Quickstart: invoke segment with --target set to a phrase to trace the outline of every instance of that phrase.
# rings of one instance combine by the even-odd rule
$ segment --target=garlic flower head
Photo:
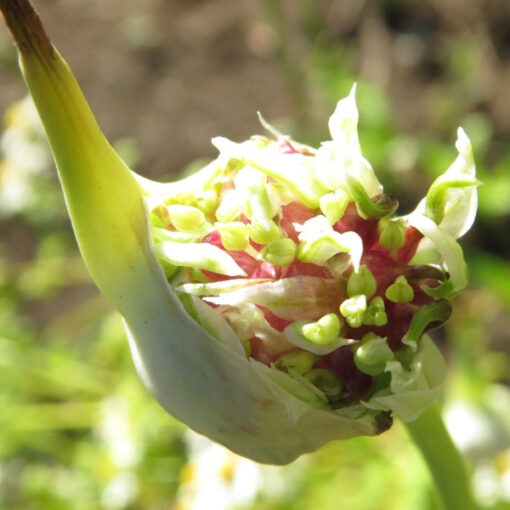
[[[460,128],[457,143],[459,156],[443,176],[438,178],[413,214],[396,217],[397,200],[385,194],[373,170],[361,153],[357,132],[358,113],[353,90],[338,105],[329,122],[331,139],[314,150],[272,130],[273,137],[255,137],[242,143],[214,138],[220,156],[192,177],[166,184],[152,182],[131,172],[106,141],[68,67],[51,44],[28,0],[0,0],[0,8],[18,45],[20,65],[50,141],[78,244],[85,262],[97,286],[123,316],[136,369],[149,390],[167,411],[194,429],[242,455],[264,463],[285,464],[333,439],[376,434],[389,428],[393,415],[412,421],[433,401],[445,376],[445,366],[439,351],[424,333],[448,319],[451,298],[467,285],[467,274],[461,248],[455,240],[471,226],[476,208],[476,182],[470,142]],[[414,265],[411,260],[427,242],[435,248],[441,261],[439,265]]]

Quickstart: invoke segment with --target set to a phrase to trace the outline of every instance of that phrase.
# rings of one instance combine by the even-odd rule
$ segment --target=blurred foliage
[[[0,510],[117,509],[196,509],[293,510],[346,508],[360,510],[432,510],[438,507],[426,469],[402,428],[398,425],[378,439],[365,438],[333,443],[285,468],[260,467],[192,434],[160,409],[142,386],[134,371],[120,320],[94,288],[77,252],[44,139],[29,101],[12,104],[5,114],[0,151]],[[290,2],[261,1],[260,17],[253,24],[249,41],[255,53],[278,63],[290,110],[274,123],[313,145],[327,136],[324,119],[357,80],[361,144],[387,190],[399,198],[405,211],[413,208],[429,182],[453,162],[455,128],[461,123],[472,139],[481,181],[479,218],[475,229],[463,243],[472,276],[472,286],[455,302],[452,320],[435,336],[450,364],[450,379],[445,396],[445,416],[456,441],[471,458],[474,487],[484,509],[510,510],[510,236],[510,139],[496,83],[505,76],[505,59],[510,54],[509,9],[493,1],[484,13],[472,5],[453,11],[448,2],[413,3],[405,0]],[[122,24],[120,42],[137,55],[156,60],[164,41],[158,20],[148,11],[131,13]],[[115,145],[131,165],[148,159],[142,148],[130,138],[122,137]],[[0,38],[0,63],[6,71],[16,73],[14,51]],[[193,8],[207,10],[215,2],[196,1]],[[172,8],[185,10],[184,2],[173,1]],[[464,21],[471,29],[458,28]]]

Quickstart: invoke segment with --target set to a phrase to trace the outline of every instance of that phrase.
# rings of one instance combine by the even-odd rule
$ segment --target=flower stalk
[[[449,434],[444,423],[438,406],[435,402],[423,412],[418,419],[412,422],[405,423],[408,432],[415,444],[420,450],[428,466],[437,490],[445,510],[478,510],[478,506],[472,494],[468,472],[464,460]]]

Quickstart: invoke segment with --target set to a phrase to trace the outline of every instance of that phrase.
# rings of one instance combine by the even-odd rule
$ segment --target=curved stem
[[[436,487],[444,506],[445,510],[477,510],[478,506],[473,497],[470,489],[469,478],[464,461],[447,430],[437,404],[431,404],[416,421],[409,423],[404,423],[411,437],[420,450],[428,466]]]

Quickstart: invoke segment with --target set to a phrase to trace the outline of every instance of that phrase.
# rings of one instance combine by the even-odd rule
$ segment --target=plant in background
[[[437,396],[446,371],[440,352],[424,333],[448,320],[451,299],[467,285],[467,271],[458,239],[473,223],[477,203],[475,170],[469,140],[460,128],[457,141],[458,156],[450,168],[433,183],[426,197],[411,215],[396,217],[397,201],[385,193],[369,163],[362,157],[357,134],[358,114],[353,91],[339,103],[329,122],[331,139],[316,149],[297,143],[262,121],[272,137],[256,137],[239,144],[218,137],[213,141],[220,153],[218,158],[194,175],[175,183],[159,184],[132,173],[104,138],[71,72],[51,44],[28,0],[0,0],[0,7],[18,45],[21,68],[48,135],[81,253],[97,286],[123,316],[134,362],[145,384],[165,409],[195,430],[258,462],[285,464],[333,439],[376,434],[388,429],[394,416],[404,419],[427,457],[446,503],[451,506],[453,495],[461,490],[460,508],[471,508],[463,466],[434,408],[427,408]],[[436,254],[435,264],[414,264],[412,258],[430,249]]]

